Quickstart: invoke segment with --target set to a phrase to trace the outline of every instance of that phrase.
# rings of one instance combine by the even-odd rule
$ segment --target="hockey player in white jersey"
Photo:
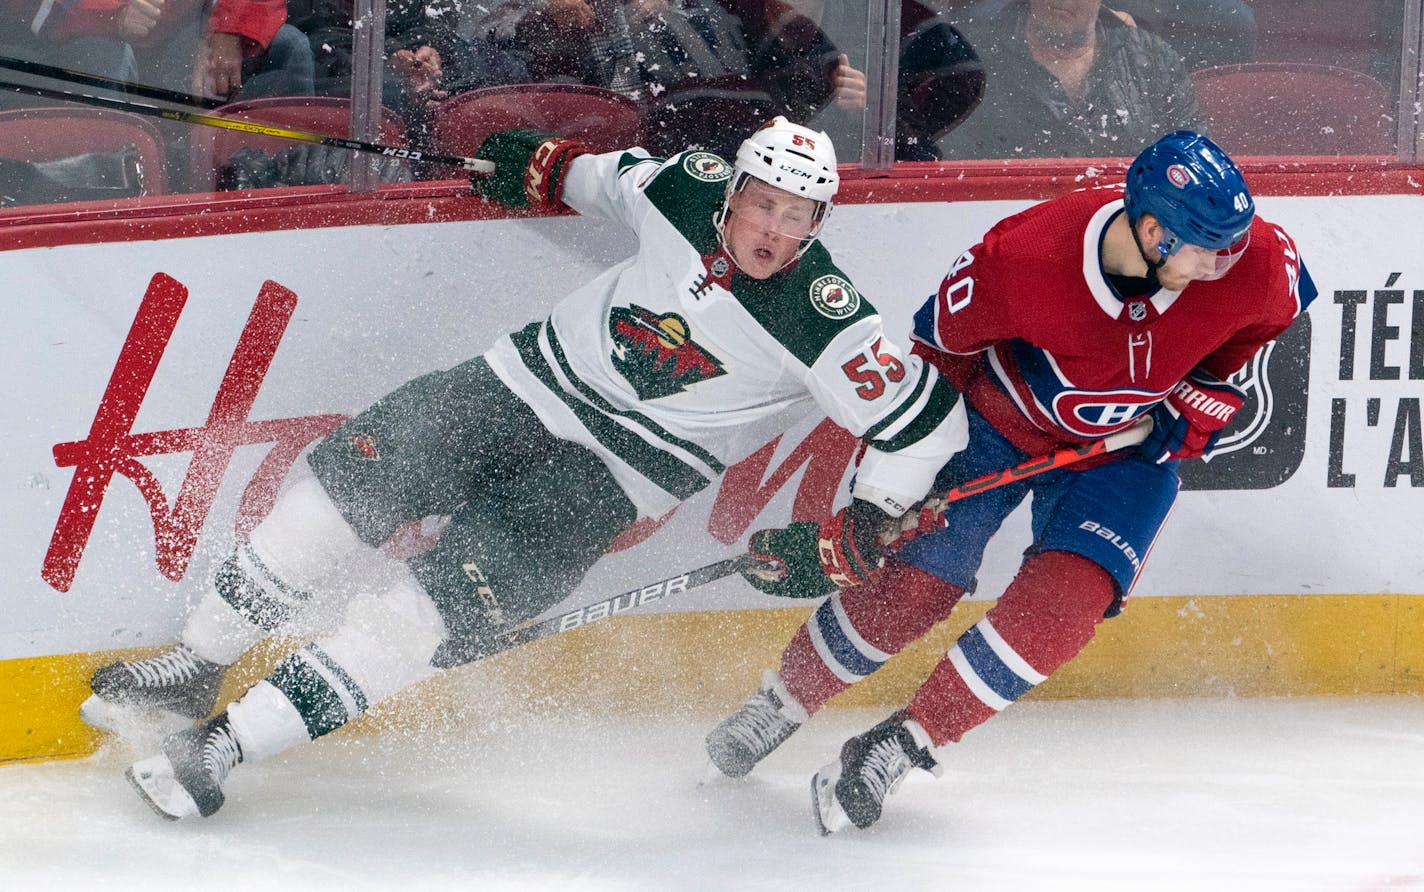
[[[853,503],[839,516],[847,539],[863,540],[926,493],[935,472],[966,439],[958,393],[929,366],[885,338],[880,318],[817,241],[839,183],[834,152],[827,135],[777,118],[744,141],[733,164],[703,151],[654,160],[639,148],[596,156],[579,144],[528,131],[496,132],[479,149],[497,171],[479,184],[486,195],[508,205],[571,209],[628,226],[639,236],[639,252],[565,297],[548,317],[503,337],[480,358],[414,379],[355,416],[311,451],[308,475],[290,482],[269,515],[223,563],[184,626],[180,644],[151,659],[112,664],[97,671],[82,713],[91,724],[112,727],[117,711],[159,710],[202,721],[166,739],[161,752],[134,764],[127,774],[139,793],[165,817],[209,816],[221,806],[230,770],[322,736],[438,670],[477,659],[493,637],[565,599],[621,530],[640,517],[660,517],[785,427],[788,409],[808,401],[869,444],[856,478]],[[348,598],[343,624],[298,651],[213,717],[224,669],[258,641],[287,629],[318,595]],[[434,549],[403,562],[380,556],[379,548],[399,526],[432,515],[449,515],[451,521]],[[356,558],[387,561],[385,585],[344,572]]]

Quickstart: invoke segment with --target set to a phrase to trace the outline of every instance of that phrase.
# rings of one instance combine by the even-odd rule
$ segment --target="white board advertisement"
[[[634,250],[631,236],[596,221],[562,218],[306,230],[0,251],[4,436],[0,459],[5,474],[0,563],[7,583],[0,623],[0,659],[158,644],[175,640],[185,609],[237,535],[256,521],[303,448],[346,416],[419,373],[455,364],[483,351],[496,336],[540,316],[573,286]],[[1307,318],[1241,376],[1251,399],[1218,458],[1184,469],[1185,488],[1132,596],[1424,592],[1424,558],[1416,526],[1424,517],[1424,265],[1420,199],[1398,195],[1260,199],[1260,213],[1292,233],[1320,293]],[[682,507],[648,538],[603,559],[568,603],[584,603],[735,554],[749,531],[786,522],[807,479],[823,501],[837,495],[847,459],[823,429],[809,413],[776,445]],[[1001,217],[1027,205],[1016,201],[845,206],[836,209],[824,237],[834,256],[903,340],[912,313],[962,250]],[[977,597],[995,597],[1008,581],[1029,538],[1025,511],[1018,512],[987,553]],[[696,610],[784,605],[731,578],[665,602],[660,609]]]

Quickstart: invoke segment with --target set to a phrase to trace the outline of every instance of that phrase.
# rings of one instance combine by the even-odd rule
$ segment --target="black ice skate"
[[[744,706],[713,729],[706,737],[707,752],[716,769],[728,777],[739,778],[748,774],[756,764],[792,735],[809,718],[804,708],[791,697],[779,675],[768,669],[763,675],[762,688],[748,700]]]
[[[226,666],[201,659],[184,645],[180,644],[156,657],[144,660],[115,662],[98,669],[91,678],[92,695],[80,706],[80,716],[87,724],[105,731],[116,731],[123,722],[123,714],[168,712],[183,718],[183,724],[206,717],[213,711]]]
[[[812,779],[812,802],[815,819],[822,836],[853,826],[864,829],[879,820],[884,801],[900,784],[911,769],[917,767],[939,776],[941,769],[929,750],[933,744],[921,726],[902,710],[863,734],[853,737],[844,744],[839,759],[822,768]]]
[[[242,752],[226,714],[222,713],[206,722],[173,735],[164,743],[162,754],[134,763],[125,774],[140,796],[163,818],[173,820],[196,816],[208,817],[217,811],[225,801],[222,786],[232,768],[244,761]]]

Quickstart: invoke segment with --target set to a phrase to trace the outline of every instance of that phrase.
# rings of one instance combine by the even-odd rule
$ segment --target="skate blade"
[[[852,823],[841,807],[835,795],[835,787],[841,773],[839,760],[821,769],[811,780],[812,811],[820,836],[827,836],[850,827]]]
[[[176,820],[198,816],[200,812],[196,803],[174,776],[172,764],[166,755],[158,755],[134,763],[125,773],[126,778],[143,800],[161,817],[167,820]]]
[[[82,721],[97,730],[127,739],[138,740],[149,738],[160,741],[172,734],[190,727],[195,723],[193,719],[168,710],[156,709],[145,709],[106,700],[96,695],[92,695],[79,706],[79,715]]]

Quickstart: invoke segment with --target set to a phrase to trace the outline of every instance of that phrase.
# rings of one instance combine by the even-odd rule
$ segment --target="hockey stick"
[[[1153,426],[1150,416],[1132,426],[1102,439],[1070,447],[1064,447],[1039,457],[1032,458],[1006,469],[979,477],[951,488],[941,498],[946,504],[986,490],[992,489],[1052,470],[1068,466],[1092,457],[1108,454],[1141,443],[1151,432]]]
[[[112,79],[89,73],[55,66],[39,62],[0,56],[0,68],[12,70],[27,74],[91,86],[201,109],[212,109],[225,104],[225,100],[217,99],[146,85],[124,80]]]
[[[439,154],[418,149],[403,148],[332,136],[190,111],[164,109],[157,106],[121,99],[0,81],[0,88],[60,101],[69,101],[175,121],[286,139],[410,160],[449,165],[474,173],[493,173],[494,162],[476,158]]]
[[[650,602],[667,598],[735,574],[757,563],[754,557],[743,554],[640,587],[503,634],[468,660],[474,661],[618,614],[624,613]],[[1150,419],[1105,438],[1076,446],[1062,448],[955,486],[942,495],[943,502],[949,503],[1052,470],[1060,469],[1093,457],[1115,452],[1142,442],[1152,428]]]

